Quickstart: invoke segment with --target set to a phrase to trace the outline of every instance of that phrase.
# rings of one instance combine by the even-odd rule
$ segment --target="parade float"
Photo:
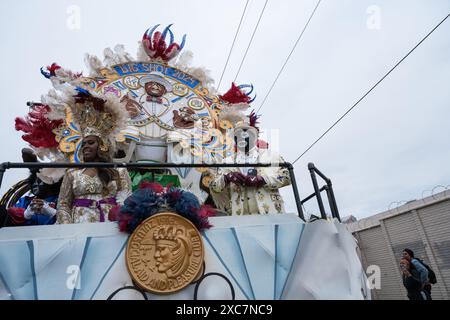
[[[260,138],[257,115],[250,111],[254,94],[252,85],[234,85],[224,94],[217,93],[206,70],[191,66],[192,53],[182,52],[187,36],[177,43],[169,25],[160,32],[156,25],[146,31],[139,45],[137,58],[133,58],[121,45],[105,49],[103,61],[92,55],[86,54],[87,74],[73,72],[54,63],[40,70],[54,87],[37,102],[29,102],[30,111],[26,117],[16,119],[16,129],[25,133],[22,137],[31,147],[22,151],[24,163],[2,163],[0,175],[13,168],[28,168],[31,176],[11,187],[1,200],[2,216],[0,234],[0,299],[370,299],[365,274],[358,257],[356,241],[340,222],[332,188],[319,189],[314,178],[315,195],[320,203],[321,219],[306,221],[303,215],[292,166],[270,150],[270,146]],[[279,189],[292,184],[298,212],[286,213]],[[332,217],[325,214],[319,193],[326,189],[329,195]],[[101,188],[104,179],[115,188],[107,194]],[[109,160],[94,160],[93,153]]]

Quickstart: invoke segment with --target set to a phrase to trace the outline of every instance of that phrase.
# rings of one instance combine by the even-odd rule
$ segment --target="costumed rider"
[[[212,176],[209,186],[211,194],[217,207],[231,215],[263,214],[284,212],[284,204],[279,189],[290,184],[289,171],[276,165],[284,160],[278,155],[272,153],[267,149],[267,144],[258,139],[259,130],[256,126],[257,116],[252,112],[249,116],[245,116],[243,112],[246,108],[245,103],[227,105],[219,116],[220,121],[228,121],[233,127],[236,152],[232,156],[225,159],[226,163],[248,164],[248,167],[230,168],[219,168]],[[275,166],[253,168],[251,164],[271,163]]]
[[[36,225],[51,224],[55,223],[56,217],[56,205],[62,178],[65,170],[57,168],[45,168],[40,170],[34,169],[30,169],[30,174],[27,189],[31,191],[31,194],[24,196],[12,207],[8,208],[8,216],[11,225]],[[15,130],[23,132],[22,139],[29,144],[32,149],[26,148],[22,149],[22,158],[24,162],[38,162],[38,155],[40,159],[48,158],[52,161],[55,161],[48,152],[43,150],[57,150],[58,144],[55,138],[54,130],[60,126],[63,122],[62,120],[52,120],[47,117],[50,110],[49,106],[45,104],[32,102],[26,104],[31,108],[25,117],[17,117],[15,120]],[[16,192],[20,193],[25,190],[21,189]]]
[[[123,168],[80,168],[69,170],[65,173],[60,192],[57,209],[57,223],[63,224],[70,223],[81,223],[109,221],[109,212],[112,207],[123,204],[124,200],[131,194],[131,182],[127,170]],[[78,125],[82,136],[81,144],[77,150],[79,158],[84,162],[111,162],[115,151],[115,136],[125,125],[127,116],[119,101],[115,96],[109,95],[104,96],[94,95],[83,89],[77,88],[78,94],[71,96],[72,100],[66,102],[70,107],[74,122]]]
[[[61,185],[61,180],[54,181],[49,177],[41,174],[35,169],[31,169],[28,179],[28,187],[31,193],[31,194],[20,198],[18,202],[12,207],[8,208],[8,213],[11,226],[12,225],[43,225],[54,224],[56,221],[56,205],[60,187]],[[22,151],[22,157],[24,162],[38,162],[37,158],[32,149],[24,148]]]

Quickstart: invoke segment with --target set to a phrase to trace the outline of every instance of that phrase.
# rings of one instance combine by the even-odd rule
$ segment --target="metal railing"
[[[99,162],[81,163],[25,163],[5,162],[0,164],[0,186],[1,188],[4,173],[10,169],[31,169],[54,168],[128,168],[132,169],[139,168],[153,169],[172,168],[215,168],[238,167],[279,167],[288,169],[295,200],[299,217],[304,221],[305,221],[303,210],[294,173],[294,169],[291,163],[286,162],[274,164],[269,163],[245,164],[225,163],[227,164],[199,164],[187,163],[183,164],[171,163],[148,163],[144,162],[134,163],[103,163]]]
[[[321,195],[321,192],[325,190],[327,194],[328,202],[330,206],[331,213],[333,218],[337,218],[340,223],[341,221],[333,189],[331,180],[327,177],[319,170],[315,166],[313,163],[309,163],[308,166],[310,173],[314,189],[314,193],[308,196],[303,200],[301,202],[302,206],[306,202],[315,197],[317,198],[317,200],[322,219],[327,219],[327,214],[326,214],[323,202]],[[319,188],[317,179],[316,174],[320,176],[327,184]]]

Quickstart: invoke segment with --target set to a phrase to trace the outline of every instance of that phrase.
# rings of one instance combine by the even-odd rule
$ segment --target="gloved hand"
[[[36,214],[40,214],[43,208],[44,202],[43,200],[38,198],[34,198],[28,206],[24,212],[24,218],[28,220],[32,218],[32,216]]]
[[[265,185],[266,183],[266,182],[262,176],[258,176],[247,175],[245,178],[244,183],[246,186],[251,187],[261,187]]]
[[[23,215],[26,220],[32,219],[31,218],[35,213],[30,207],[30,206],[24,211]]]
[[[28,220],[32,218],[32,216],[33,216],[37,213],[31,205],[29,205],[24,211],[23,215],[26,220]]]
[[[33,212],[34,210],[34,213],[41,213],[44,205],[44,200],[40,199],[36,197],[30,202],[29,208],[30,206]]]
[[[233,183],[239,185],[240,185],[244,184],[245,176],[240,172],[230,172],[224,176],[225,182],[226,184]]]
[[[52,217],[56,215],[56,212],[57,210],[51,206],[50,205],[47,201],[44,201],[43,209],[42,210],[42,214],[44,214],[50,217]]]

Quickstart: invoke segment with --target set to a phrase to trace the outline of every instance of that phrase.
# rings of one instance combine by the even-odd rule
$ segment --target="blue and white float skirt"
[[[370,299],[370,292],[367,288],[365,275],[356,251],[356,241],[343,225],[336,221],[319,220],[308,223],[302,222],[297,216],[289,214],[259,216],[239,216],[210,218],[212,228],[202,233],[205,252],[205,273],[201,281],[190,285],[175,294],[165,295],[145,294],[147,299],[195,299],[222,299],[262,299]],[[134,286],[126,267],[125,254],[128,234],[119,232],[116,223],[101,223],[4,228],[0,229],[0,299],[108,299],[143,299],[142,293],[137,290],[124,288]]]

